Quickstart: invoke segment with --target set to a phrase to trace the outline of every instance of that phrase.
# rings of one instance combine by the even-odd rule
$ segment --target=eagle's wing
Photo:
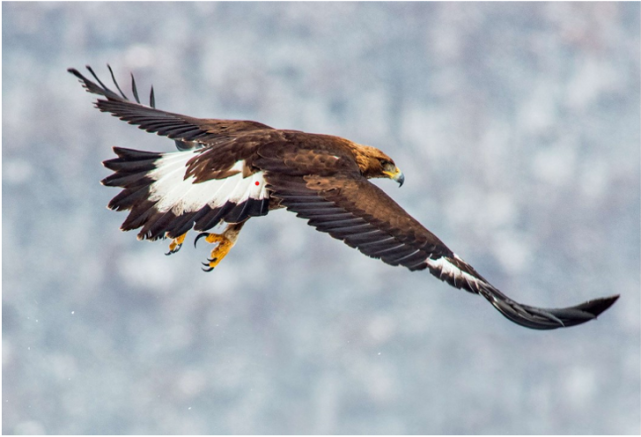
[[[137,125],[140,129],[176,140],[179,150],[192,148],[194,144],[213,145],[227,141],[237,135],[249,132],[266,129],[271,130],[272,128],[264,124],[252,121],[208,119],[197,118],[156,109],[153,88],[151,89],[149,106],[140,103],[135,81],[132,74],[132,92],[136,101],[130,101],[122,91],[117,83],[110,66],[109,69],[113,82],[119,94],[108,88],[95,74],[91,67],[86,67],[98,83],[92,81],[73,68],[69,68],[68,72],[76,76],[88,92],[102,96],[107,99],[98,99],[95,105],[101,112],[109,112],[114,116],[133,125]]]
[[[593,319],[612,305],[618,296],[596,299],[573,307],[552,309],[538,308],[521,304],[509,298],[492,285],[473,268],[450,250],[444,243],[412,217],[380,189],[354,171],[331,172],[330,167],[341,159],[320,152],[315,158],[317,174],[304,175],[290,164],[289,173],[283,168],[276,172],[269,171],[269,167],[284,162],[267,156],[262,162],[267,183],[273,197],[280,199],[280,204],[305,219],[318,230],[327,233],[371,257],[378,258],[391,265],[401,265],[413,270],[429,269],[433,275],[455,287],[482,295],[507,318],[520,325],[535,329],[552,329],[580,324]]]

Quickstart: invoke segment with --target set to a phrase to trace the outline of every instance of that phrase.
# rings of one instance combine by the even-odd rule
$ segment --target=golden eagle
[[[382,191],[367,180],[371,178],[390,178],[402,185],[404,176],[390,157],[376,148],[355,143],[340,137],[273,128],[259,122],[196,118],[156,109],[152,87],[149,106],[141,104],[132,74],[132,92],[136,102],[127,99],[108,67],[117,92],[112,91],[102,83],[91,68],[86,67],[97,82],[90,81],[73,67],[67,70],[77,77],[88,92],[102,96],[95,103],[96,107],[144,130],[175,140],[178,152],[158,153],[114,147],[117,157],[103,163],[113,174],[102,180],[103,185],[123,188],[108,204],[109,209],[131,211],[120,229],[125,230],[140,229],[138,239],[170,238],[169,254],[179,251],[189,230],[201,231],[194,243],[203,236],[208,243],[218,243],[204,265],[209,272],[229,253],[245,223],[251,218],[267,215],[272,209],[285,208],[307,220],[309,224],[369,256],[395,266],[401,265],[413,271],[427,269],[435,276],[453,286],[482,296],[507,318],[520,325],[535,329],[552,329],[577,325],[595,318],[618,300],[618,295],[591,300],[573,307],[552,309],[527,306],[508,298]],[[228,223],[225,231],[219,234],[205,232],[222,222]]]

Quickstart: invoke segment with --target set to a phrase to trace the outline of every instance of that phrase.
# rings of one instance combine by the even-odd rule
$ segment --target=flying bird
[[[380,189],[368,181],[372,178],[389,178],[402,185],[405,177],[392,158],[376,148],[360,144],[336,136],[273,128],[259,122],[218,119],[202,119],[156,109],[153,86],[148,105],[141,104],[133,74],[132,91],[135,101],[129,99],[117,84],[112,68],[108,66],[116,92],[106,87],[88,65],[95,82],[82,75],[78,70],[69,67],[68,72],[77,77],[87,92],[100,96],[94,104],[97,108],[146,131],[173,139],[178,150],[167,154],[113,147],[117,157],[102,163],[114,173],[101,181],[103,185],[123,188],[108,204],[109,209],[130,212],[121,227],[123,231],[139,229],[138,239],[171,239],[168,255],[181,249],[187,233],[192,229],[199,232],[193,244],[202,238],[208,243],[215,244],[205,265],[204,271],[212,271],[236,243],[239,233],[250,218],[265,216],[272,210],[284,208],[307,220],[308,224],[369,256],[394,266],[403,266],[412,271],[428,269],[431,274],[457,288],[481,295],[509,320],[525,327],[542,330],[573,326],[594,319],[618,299],[618,295],[591,300],[568,308],[539,308],[518,303],[502,293]],[[223,233],[207,232],[221,223],[227,224]]]

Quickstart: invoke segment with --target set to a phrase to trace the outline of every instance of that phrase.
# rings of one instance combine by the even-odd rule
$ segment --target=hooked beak
[[[384,171],[382,172],[386,175],[391,179],[399,183],[399,188],[403,185],[405,178],[403,174],[397,166],[394,171],[395,172],[390,172]]]

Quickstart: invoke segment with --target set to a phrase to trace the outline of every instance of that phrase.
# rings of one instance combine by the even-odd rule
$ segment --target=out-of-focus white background
[[[639,3],[393,3],[3,3],[3,394],[3,432],[63,434],[280,433],[635,434],[640,432],[640,191]],[[566,330],[536,332],[511,324],[479,297],[449,287],[426,273],[387,266],[319,233],[285,210],[250,222],[230,256],[210,275],[199,268],[209,252],[204,243],[194,251],[191,235],[180,254],[164,257],[168,242],[138,242],[133,234],[117,230],[125,215],[104,208],[118,190],[98,184],[109,172],[99,163],[113,156],[111,146],[170,152],[173,142],[138,130],[91,107],[93,99],[65,69],[91,64],[106,82],[108,61],[128,92],[128,73],[135,72],[141,91],[154,83],[158,108],[195,116],[257,120],[275,127],[338,135],[380,148],[393,157],[407,178],[401,190],[391,181],[375,182],[504,292],[525,304],[566,307],[595,297],[620,293],[622,299],[596,321]]]

